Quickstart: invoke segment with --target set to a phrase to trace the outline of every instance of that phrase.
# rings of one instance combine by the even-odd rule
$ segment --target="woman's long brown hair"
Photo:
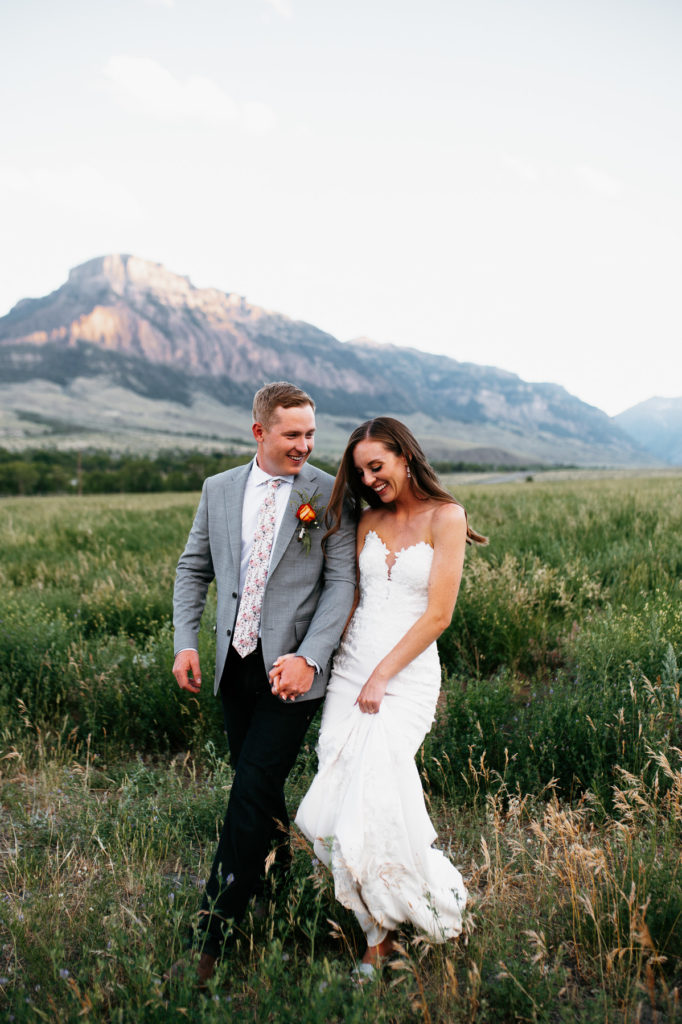
[[[401,422],[391,417],[377,417],[362,424],[352,432],[342,458],[325,516],[327,531],[324,541],[339,529],[344,505],[349,506],[355,521],[359,520],[364,504],[377,508],[383,504],[376,492],[363,484],[355,467],[353,457],[355,447],[360,442],[367,439],[375,440],[394,453],[405,458],[411,474],[410,484],[416,496],[423,500],[431,499],[445,503],[461,504],[441,485],[435,472],[429,464],[421,447],[409,429]],[[487,538],[473,530],[467,523],[467,543],[487,544]]]

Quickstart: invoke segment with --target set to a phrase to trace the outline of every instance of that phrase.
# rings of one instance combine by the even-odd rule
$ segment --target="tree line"
[[[0,496],[64,494],[143,493],[169,491],[199,491],[206,477],[248,462],[252,456],[248,453],[162,451],[152,456],[130,453],[116,453],[103,450],[67,451],[52,449],[28,449],[19,453],[0,448]],[[315,459],[315,463],[333,474],[337,468]]]
[[[219,452],[161,452],[153,456],[93,450],[79,452],[50,449],[30,449],[17,453],[0,448],[0,495],[93,494],[124,492],[125,493],[199,490],[205,477],[248,461],[249,455]]]
[[[170,491],[197,491],[206,477],[248,462],[252,457],[251,453],[183,451],[162,451],[151,456],[131,453],[117,453],[103,450],[65,451],[54,449],[26,449],[19,453],[0,448],[0,496],[20,496],[62,494],[140,493]],[[432,463],[438,473],[464,472],[488,472],[508,468],[489,464],[443,460]],[[314,464],[334,475],[338,464],[314,457]]]

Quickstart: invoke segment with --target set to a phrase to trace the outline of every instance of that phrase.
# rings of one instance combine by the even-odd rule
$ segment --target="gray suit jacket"
[[[295,515],[299,489],[309,497],[316,491],[320,493],[320,513],[325,509],[331,495],[333,477],[305,463],[293,485],[291,501],[280,526],[272,556],[261,615],[261,639],[266,671],[270,670],[278,656],[292,652],[313,659],[320,667],[309,692],[296,699],[304,700],[322,696],[328,681],[332,657],[352,605],[356,580],[355,561],[355,527],[346,516],[340,530],[329,539],[325,560],[320,545],[325,526],[311,530],[311,550],[307,555],[296,535],[299,523]],[[238,605],[243,497],[251,463],[206,479],[195,519],[184,551],[178,562],[174,595],[175,652],[188,648],[198,648],[198,630],[209,584],[215,577],[217,586],[216,664],[214,693],[217,694],[234,627]]]

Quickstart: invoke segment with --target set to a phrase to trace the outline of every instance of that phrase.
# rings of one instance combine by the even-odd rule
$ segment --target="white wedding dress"
[[[360,601],[338,651],[327,691],[318,744],[319,770],[297,813],[296,824],[313,844],[316,856],[332,870],[337,900],[356,914],[370,945],[376,945],[403,922],[410,922],[437,943],[460,934],[467,895],[461,875],[444,854],[432,847],[436,835],[426,809],[415,756],[433,721],[440,685],[440,666],[435,642],[390,680],[378,714],[362,713],[354,702],[373,669],[425,611],[433,549],[424,541],[399,551],[390,571],[387,563],[388,549],[375,531],[368,531],[360,557]]]

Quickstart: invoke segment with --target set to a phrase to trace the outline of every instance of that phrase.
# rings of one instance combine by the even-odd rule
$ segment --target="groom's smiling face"
[[[257,443],[257,461],[260,468],[265,472],[273,476],[282,475],[286,476],[298,474],[314,448],[315,420],[314,410],[308,404],[289,408],[277,406],[267,427],[260,423],[253,424],[253,433]]]

